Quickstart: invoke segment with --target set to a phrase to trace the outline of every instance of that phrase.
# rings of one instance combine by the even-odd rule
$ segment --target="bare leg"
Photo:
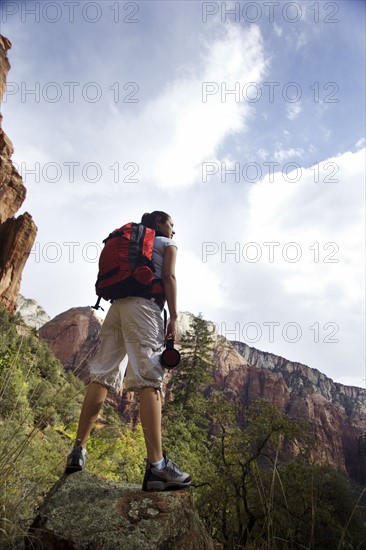
[[[96,382],[91,382],[89,385],[85,396],[80,415],[77,433],[77,440],[81,440],[81,446],[85,448],[87,440],[105,400],[108,391],[107,388]]]
[[[144,435],[148,459],[151,462],[156,462],[162,459],[161,424],[161,400],[160,391],[149,387],[140,389],[140,417]]]

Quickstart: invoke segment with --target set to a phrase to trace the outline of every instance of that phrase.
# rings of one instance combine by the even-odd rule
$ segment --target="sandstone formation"
[[[51,349],[66,369],[71,371],[85,382],[89,380],[89,365],[97,350],[99,342],[99,335],[102,322],[92,308],[88,307],[83,307],[73,308],[57,316],[40,328],[39,333],[40,338],[47,341]]]
[[[258,368],[262,367],[268,369],[272,372],[280,375],[285,381],[292,393],[296,393],[300,396],[305,395],[311,391],[316,391],[322,395],[325,399],[336,405],[341,407],[350,414],[356,414],[366,416],[366,390],[357,387],[347,386],[334,382],[324,374],[318,370],[297,362],[288,361],[287,359],[270,353],[261,351],[244,343],[232,341],[231,343],[249,365]]]
[[[11,159],[14,150],[11,142],[2,129],[2,116],[0,113],[0,303],[12,314],[16,308],[16,300],[20,286],[22,271],[34,242],[37,230],[31,216],[26,212],[15,219],[14,216],[23,203],[26,195],[26,190],[21,177],[13,165]],[[2,100],[6,87],[6,79],[10,66],[7,56],[7,50],[11,48],[11,42],[0,34],[0,101]]]
[[[241,397],[244,406],[249,406],[255,396],[274,403],[292,417],[305,419],[309,422],[315,441],[314,458],[321,462],[326,462],[346,473],[361,484],[366,484],[366,389],[348,386],[335,382],[317,370],[304,365],[267,352],[260,351],[241,342],[231,342],[248,364],[248,368],[228,377],[223,385],[224,391]]]
[[[83,549],[96,550],[113,550],[120,548],[127,550],[165,550],[169,549],[180,550],[212,550],[214,546],[193,506],[189,490],[158,493],[149,493],[141,491],[141,487],[117,482],[112,482],[90,474],[84,471],[72,474],[57,483],[46,498],[26,537],[26,548],[37,550],[46,549],[79,550]]]

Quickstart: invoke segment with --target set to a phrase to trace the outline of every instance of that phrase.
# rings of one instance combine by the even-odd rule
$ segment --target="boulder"
[[[214,546],[194,508],[189,490],[158,492],[143,492],[139,486],[110,481],[83,471],[62,478],[53,488],[47,496],[26,536],[25,548],[36,550],[115,550],[120,548],[126,550],[212,550]]]

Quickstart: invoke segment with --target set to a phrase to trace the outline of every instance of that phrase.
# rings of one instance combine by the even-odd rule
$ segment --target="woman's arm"
[[[177,287],[176,282],[175,269],[177,250],[176,246],[170,245],[165,250],[163,265],[162,277],[170,318],[167,328],[166,339],[175,339],[177,332],[177,321],[178,317],[177,304]]]

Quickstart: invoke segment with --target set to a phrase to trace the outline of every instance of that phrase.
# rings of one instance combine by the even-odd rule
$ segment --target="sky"
[[[312,367],[343,384],[366,387],[365,352],[365,57],[365,4],[362,0],[273,2],[127,1],[6,1],[1,2],[1,33],[12,41],[7,90],[1,108],[4,129],[14,145],[13,159],[27,188],[27,198],[18,213],[30,212],[39,230],[23,273],[21,294],[38,302],[52,318],[72,307],[94,305],[96,297],[94,287],[102,241],[111,231],[154,210],[168,211],[174,222],[177,246],[178,308],[211,321],[222,336]]]

